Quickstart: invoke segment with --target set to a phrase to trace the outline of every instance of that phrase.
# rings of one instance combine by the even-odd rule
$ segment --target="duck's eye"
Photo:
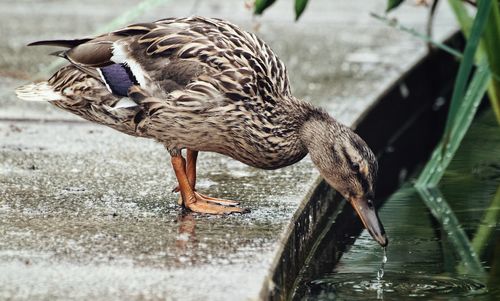
[[[353,163],[352,164],[352,168],[357,174],[360,170],[360,166],[359,163],[355,162]]]

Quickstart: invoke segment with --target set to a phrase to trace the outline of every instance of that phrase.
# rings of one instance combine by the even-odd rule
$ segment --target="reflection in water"
[[[473,237],[472,244],[473,248],[477,254],[481,255],[487,245],[488,241],[493,233],[494,227],[490,226],[496,223],[499,219],[500,211],[500,186],[499,184],[494,198],[487,210],[485,212]],[[500,176],[500,171],[498,173]]]
[[[485,285],[479,282],[465,278],[454,278],[446,276],[408,275],[401,273],[391,273],[385,280],[370,279],[370,275],[366,274],[334,274],[321,279],[312,281],[309,285],[310,291],[315,291],[320,292],[314,299],[321,300],[337,299],[342,300],[364,300],[376,298],[382,300],[400,300],[405,297],[413,299],[417,297],[436,300],[448,300],[450,296],[469,296],[486,293],[486,289]]]
[[[339,255],[340,259],[333,269],[316,273],[305,273],[294,297],[298,300],[365,300],[369,299],[400,300],[430,299],[435,300],[500,300],[500,167],[500,157],[498,153],[500,146],[500,130],[491,111],[486,113],[471,128],[440,184],[439,190],[431,192],[436,199],[435,208],[429,208],[409,182],[390,197],[379,212],[391,241],[386,255],[392,259],[381,266],[384,275],[380,275],[380,249],[365,230],[348,249]],[[436,206],[446,201],[448,206]]]
[[[439,189],[437,188],[416,188],[420,196],[427,206],[432,214],[437,220],[442,227],[451,243],[455,253],[460,257],[459,272],[471,275],[483,278],[485,272],[475,251],[472,247],[471,243],[460,222]]]
[[[465,276],[462,272],[463,258],[448,235],[434,219],[423,202],[411,187],[407,187],[389,199],[380,212],[381,217],[388,226],[386,230],[391,236],[391,245],[387,251],[387,255],[391,260],[381,264],[379,247],[365,230],[349,250],[345,252],[333,271],[325,273],[316,280],[304,280],[301,295],[295,299],[308,300],[363,300],[370,299],[393,300],[412,300],[416,298],[446,300],[452,297],[465,298],[474,294],[474,300],[491,300],[492,296],[500,297],[498,285],[498,275],[494,276],[495,270],[494,265],[499,265],[494,255],[495,245],[486,245],[481,259],[489,279],[476,278],[469,274]],[[499,244],[496,237],[500,237],[500,227],[496,221],[487,225],[493,232],[488,241]],[[470,201],[466,197],[462,201]]]
[[[177,259],[180,263],[184,263],[189,262],[194,263],[195,259],[194,253],[192,251],[196,246],[197,242],[195,230],[196,228],[196,221],[192,212],[186,212],[183,210],[178,217],[178,232],[175,244],[177,253]]]

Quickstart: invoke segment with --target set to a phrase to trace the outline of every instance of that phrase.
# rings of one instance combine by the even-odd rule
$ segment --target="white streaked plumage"
[[[125,64],[130,68],[132,73],[139,84],[143,88],[147,88],[147,82],[145,73],[141,66],[137,63],[135,59],[129,56],[126,50],[127,45],[123,44],[119,41],[113,43],[112,50],[113,55],[110,60],[116,63],[121,63]]]
[[[35,83],[22,86],[16,89],[15,91],[18,98],[28,101],[33,101],[37,102],[44,101],[55,101],[59,100],[63,97],[61,93],[54,91],[53,87],[46,82],[41,82],[39,83]]]

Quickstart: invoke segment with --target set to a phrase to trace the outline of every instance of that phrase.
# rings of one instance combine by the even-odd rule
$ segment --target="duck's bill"
[[[383,247],[388,246],[388,240],[383,226],[379,218],[376,210],[374,206],[368,206],[368,200],[364,198],[353,198],[349,200],[353,207],[358,214],[362,222],[373,238],[375,240]]]

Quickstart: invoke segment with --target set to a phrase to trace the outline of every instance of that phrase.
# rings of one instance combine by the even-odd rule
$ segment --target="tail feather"
[[[41,83],[36,83],[25,85],[20,87],[15,90],[17,97],[23,100],[30,101],[54,101],[61,100],[62,96],[60,92],[54,91],[53,87],[48,84],[48,82],[39,82]]]
[[[27,45],[30,46],[38,46],[42,45],[47,46],[57,46],[61,47],[72,48],[81,44],[87,42],[91,40],[91,38],[85,38],[83,39],[60,40],[46,40],[33,42]]]

